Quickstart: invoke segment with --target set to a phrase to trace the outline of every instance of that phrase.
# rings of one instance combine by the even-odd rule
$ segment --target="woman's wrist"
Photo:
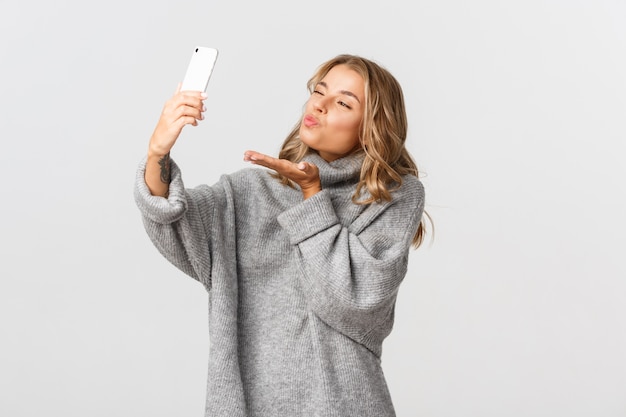
[[[169,155],[170,151],[169,149],[165,149],[161,147],[151,144],[150,144],[148,148],[148,158],[153,159],[159,160],[167,155]]]
[[[304,199],[307,199],[313,196],[322,190],[321,185],[317,185],[319,186],[315,186],[301,189]]]

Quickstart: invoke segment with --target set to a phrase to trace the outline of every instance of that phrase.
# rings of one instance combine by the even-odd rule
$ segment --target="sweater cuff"
[[[167,198],[158,196],[153,196],[147,186],[145,180],[145,174],[147,157],[144,157],[137,170],[134,193],[135,202],[143,215],[157,223],[164,224],[169,224],[178,220],[183,216],[187,208],[187,203],[184,185],[182,179],[181,171],[174,161],[170,159],[171,178],[171,182],[169,186],[169,194]]]
[[[328,191],[322,190],[313,196],[307,199],[295,206],[281,213],[277,218],[279,223],[289,236],[291,244],[298,244],[310,237],[339,223],[339,220],[336,214],[329,195]]]

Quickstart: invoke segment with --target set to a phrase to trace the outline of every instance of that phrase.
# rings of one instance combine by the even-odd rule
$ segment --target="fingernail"
[[[207,98],[207,94],[203,92],[201,94],[202,99],[203,98]]]
[[[206,106],[203,106],[202,111],[206,111]]]

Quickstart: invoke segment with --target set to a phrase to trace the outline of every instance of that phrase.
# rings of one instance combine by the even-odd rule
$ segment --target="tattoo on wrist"
[[[170,154],[168,153],[162,157],[158,162],[160,167],[160,178],[162,182],[166,184],[170,184],[171,180],[170,159]]]

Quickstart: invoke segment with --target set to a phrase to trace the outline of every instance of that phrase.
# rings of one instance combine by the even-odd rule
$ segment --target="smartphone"
[[[184,90],[205,92],[218,55],[218,50],[214,48],[196,46],[193,52],[184,77],[181,87],[181,91],[186,91]]]

